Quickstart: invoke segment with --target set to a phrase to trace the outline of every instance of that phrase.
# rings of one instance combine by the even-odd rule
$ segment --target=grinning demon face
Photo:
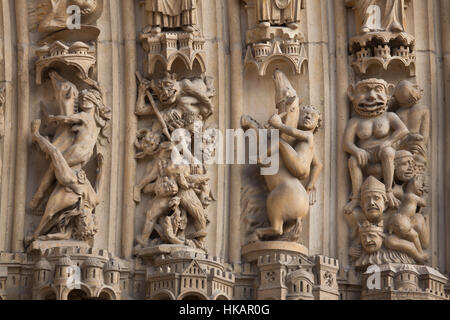
[[[354,109],[358,115],[369,118],[378,116],[386,112],[389,98],[394,88],[392,85],[388,85],[383,79],[369,79],[361,81],[355,86],[351,86],[348,93],[349,97],[353,104]]]
[[[166,73],[161,79],[156,82],[155,90],[158,96],[160,101],[163,106],[171,106],[176,102],[181,89],[180,88],[178,83],[176,80],[176,75],[173,75]]]

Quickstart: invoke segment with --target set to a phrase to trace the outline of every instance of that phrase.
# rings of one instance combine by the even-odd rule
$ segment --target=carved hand
[[[354,154],[354,155],[356,158],[360,167],[365,167],[369,162],[370,158],[370,154],[366,151],[362,149],[358,149]]]
[[[270,118],[269,122],[274,128],[278,128],[282,126],[283,124],[281,117],[277,114],[275,114]]]
[[[152,83],[148,80],[146,79],[142,79],[144,80],[140,83],[139,88],[139,93],[141,94],[145,94],[146,91],[150,88],[151,84]]]
[[[135,202],[140,203],[141,201],[141,189],[137,186],[135,186],[134,189],[133,197]]]
[[[362,253],[362,251],[360,247],[351,247],[349,250],[349,256],[356,258],[357,258],[361,257]]]

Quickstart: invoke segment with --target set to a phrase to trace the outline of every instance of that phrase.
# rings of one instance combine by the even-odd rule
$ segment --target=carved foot
[[[355,209],[359,206],[360,206],[360,201],[355,199],[351,201],[344,207],[344,213],[347,214],[352,214]]]
[[[37,120],[33,120],[31,124],[31,132],[33,136],[33,141],[35,141],[36,136],[40,135],[39,134],[39,130],[41,125],[41,120],[39,119],[35,119]]]
[[[142,249],[142,247],[147,247],[148,243],[148,241],[144,241],[140,236],[136,238],[136,242],[138,243],[137,248],[139,245]]]
[[[370,28],[366,27],[362,27],[361,29],[361,33],[364,33],[365,34],[370,32]]]
[[[257,129],[261,128],[261,126],[256,120],[251,117],[247,115],[243,115],[241,118],[241,127],[244,129],[253,129],[257,130]]]
[[[187,25],[189,26],[184,26],[182,27],[183,31],[188,32],[186,33],[191,33],[195,32],[195,28],[192,26]]]
[[[287,24],[287,25],[290,29],[295,30],[299,28],[299,24],[297,23],[291,23]]]
[[[415,259],[418,263],[426,263],[429,259],[430,258],[428,253],[423,252],[423,253],[418,255]]]
[[[269,28],[271,26],[270,22],[266,22],[268,21],[264,22],[260,22],[259,24],[259,27],[264,28]]]
[[[31,201],[30,200],[29,206],[32,211],[36,210],[39,206],[43,197],[43,194],[38,193],[40,194],[35,194]]]
[[[402,32],[404,31],[402,25],[396,21],[394,21],[394,23],[392,25],[391,30],[394,32]]]

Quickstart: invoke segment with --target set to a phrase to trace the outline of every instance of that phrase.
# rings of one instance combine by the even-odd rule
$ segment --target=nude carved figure
[[[349,87],[348,95],[356,113],[350,120],[345,131],[344,142],[345,151],[350,154],[349,168],[352,184],[352,191],[351,202],[344,208],[345,212],[352,212],[360,203],[360,191],[364,176],[372,175],[383,178],[386,189],[387,200],[390,207],[399,207],[400,201],[393,195],[394,163],[396,151],[395,146],[410,132],[401,120],[395,113],[387,112],[387,104],[394,88],[382,79],[368,79],[359,82],[356,86]]]

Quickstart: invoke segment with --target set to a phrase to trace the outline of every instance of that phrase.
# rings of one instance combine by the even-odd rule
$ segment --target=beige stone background
[[[339,259],[341,268],[340,275],[342,282],[352,284],[352,273],[349,269],[348,252],[348,228],[342,216],[349,192],[349,181],[346,159],[342,146],[343,132],[349,116],[350,106],[346,96],[347,86],[355,80],[348,53],[348,40],[355,35],[354,13],[343,1],[319,0],[307,0],[301,28],[306,37],[306,47],[309,59],[304,75],[296,76],[281,62],[270,66],[266,76],[261,78],[251,67],[244,69],[246,17],[243,3],[236,0],[210,0],[201,2],[199,17],[206,41],[207,60],[206,64],[207,74],[214,77],[217,94],[213,101],[216,108],[215,113],[208,123],[222,130],[237,127],[241,113],[248,113],[264,123],[275,111],[273,82],[270,74],[275,67],[285,70],[306,104],[316,105],[324,114],[324,124],[316,139],[320,157],[325,165],[318,187],[317,202],[305,223],[303,243],[309,247],[311,254],[320,254]],[[96,210],[100,228],[93,247],[105,249],[122,258],[130,259],[134,239],[143,222],[146,199],[137,207],[132,199],[132,187],[145,168],[143,162],[135,161],[130,151],[130,138],[135,135],[137,123],[134,113],[136,93],[135,70],[143,71],[144,52],[138,40],[139,33],[144,26],[141,6],[137,0],[133,2],[134,12],[127,11],[129,0],[106,0],[103,14],[97,24],[101,31],[97,49],[97,78],[108,90],[107,100],[113,111],[111,145],[107,152],[105,191],[100,205]],[[7,86],[7,98],[5,108],[6,135],[0,143],[1,166],[0,205],[0,252],[23,252],[23,240],[37,225],[39,218],[30,214],[28,204],[46,165],[45,159],[31,144],[29,132],[30,121],[38,117],[41,100],[52,104],[50,85],[37,86],[35,82],[35,53],[38,37],[37,33],[28,28],[26,0],[0,0],[0,83]],[[430,194],[432,234],[430,265],[448,275],[450,270],[450,128],[447,124],[450,120],[450,0],[412,0],[407,12],[407,32],[416,37],[417,83],[426,90],[422,102],[430,107],[432,116],[432,129],[430,155]],[[212,188],[218,200],[209,207],[210,224],[207,245],[210,253],[231,262],[240,262],[240,183],[241,167],[218,165],[210,168]],[[395,66],[380,74],[395,83],[408,74]]]

